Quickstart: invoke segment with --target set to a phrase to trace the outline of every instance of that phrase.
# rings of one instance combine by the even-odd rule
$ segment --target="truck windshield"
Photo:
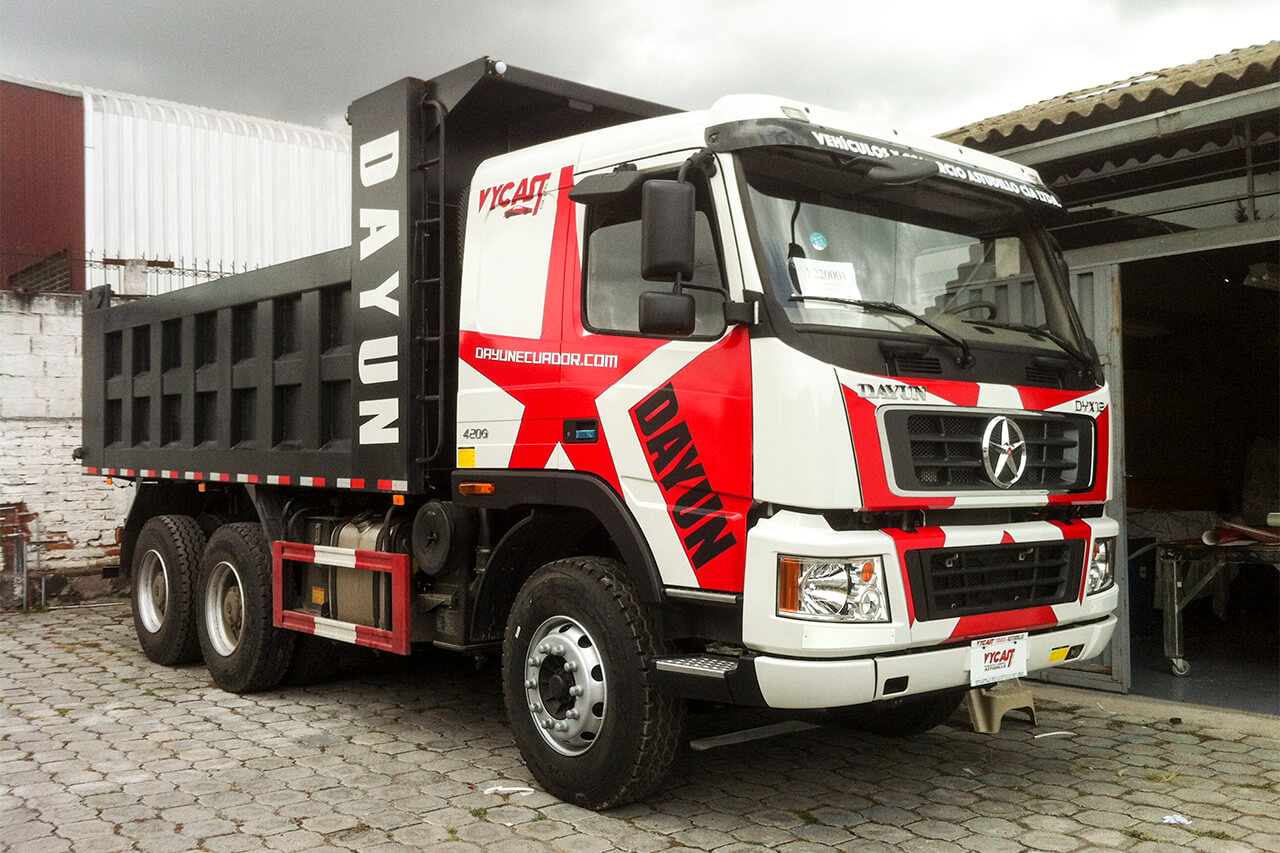
[[[895,187],[874,184],[857,169],[799,154],[755,151],[742,153],[748,198],[769,289],[792,327],[925,338],[959,352],[971,363],[970,349],[1011,348],[1050,351],[1082,359],[1073,313],[1043,239],[1015,201],[935,181]]]

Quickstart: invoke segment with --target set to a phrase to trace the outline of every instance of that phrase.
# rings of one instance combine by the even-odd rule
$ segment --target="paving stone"
[[[0,709],[0,849],[138,853],[343,850],[513,853],[696,850],[730,853],[762,849],[1013,853],[1027,848],[1079,853],[1095,850],[1280,850],[1280,729],[1238,726],[1225,714],[1199,727],[1166,723],[1179,709],[1114,714],[1085,699],[1074,705],[1037,701],[1041,719],[1036,730],[1013,717],[996,736],[968,731],[961,715],[922,737],[902,740],[865,736],[828,726],[734,748],[682,754],[667,787],[648,801],[599,814],[560,802],[534,785],[511,740],[494,671],[476,673],[467,659],[439,655],[430,660],[431,678],[416,663],[389,658],[325,685],[232,696],[213,687],[202,665],[168,668],[152,665],[138,651],[127,606],[89,610],[0,615],[0,659],[4,659],[5,694]],[[724,732],[804,716],[746,709],[718,709],[702,726]],[[494,786],[531,786],[531,796],[482,793]],[[1193,821],[1189,827],[1163,825],[1162,816],[1177,813]],[[1038,730],[1071,731],[1071,738],[1034,739]]]

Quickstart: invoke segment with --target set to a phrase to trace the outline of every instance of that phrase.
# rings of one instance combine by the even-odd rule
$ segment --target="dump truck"
[[[935,139],[867,127],[846,115],[784,98],[734,95],[688,113],[483,59],[428,80],[404,79],[352,103],[352,246],[127,303],[101,287],[85,294],[83,464],[88,475],[132,481],[136,495],[119,533],[139,644],[149,659],[168,666],[202,658],[219,687],[237,693],[324,678],[340,642],[402,655],[427,645],[478,657],[501,655],[501,685],[514,739],[534,778],[556,797],[600,809],[643,797],[658,787],[677,756],[687,702],[827,710],[839,722],[885,735],[912,735],[947,720],[969,690],[1099,655],[1115,629],[1114,519],[1108,517],[1111,412],[1101,364],[1073,305],[1064,258],[1049,232],[1062,204],[1031,169]]]

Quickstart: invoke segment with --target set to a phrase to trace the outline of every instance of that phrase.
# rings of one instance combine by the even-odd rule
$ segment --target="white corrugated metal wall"
[[[350,244],[350,137],[346,134],[115,93],[84,89],[86,168],[85,172],[87,287],[107,284],[121,291],[125,269],[117,263],[133,259],[161,263],[147,267],[147,292],[154,294],[238,272],[342,247]]]

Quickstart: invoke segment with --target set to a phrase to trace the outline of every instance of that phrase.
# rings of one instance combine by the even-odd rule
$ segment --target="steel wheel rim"
[[[580,623],[568,616],[555,616],[544,621],[532,634],[523,671],[523,683],[527,707],[536,729],[549,746],[562,755],[580,756],[593,746],[603,725],[607,706],[607,688],[603,662],[597,643]]]
[[[241,583],[237,570],[230,562],[222,561],[215,565],[211,573],[204,600],[204,611],[209,641],[215,651],[222,656],[229,656],[236,651],[244,624],[244,607]]]
[[[137,611],[144,629],[149,633],[157,633],[163,625],[169,598],[169,582],[167,568],[163,558],[156,550],[150,550],[145,553],[139,568],[134,605]]]

